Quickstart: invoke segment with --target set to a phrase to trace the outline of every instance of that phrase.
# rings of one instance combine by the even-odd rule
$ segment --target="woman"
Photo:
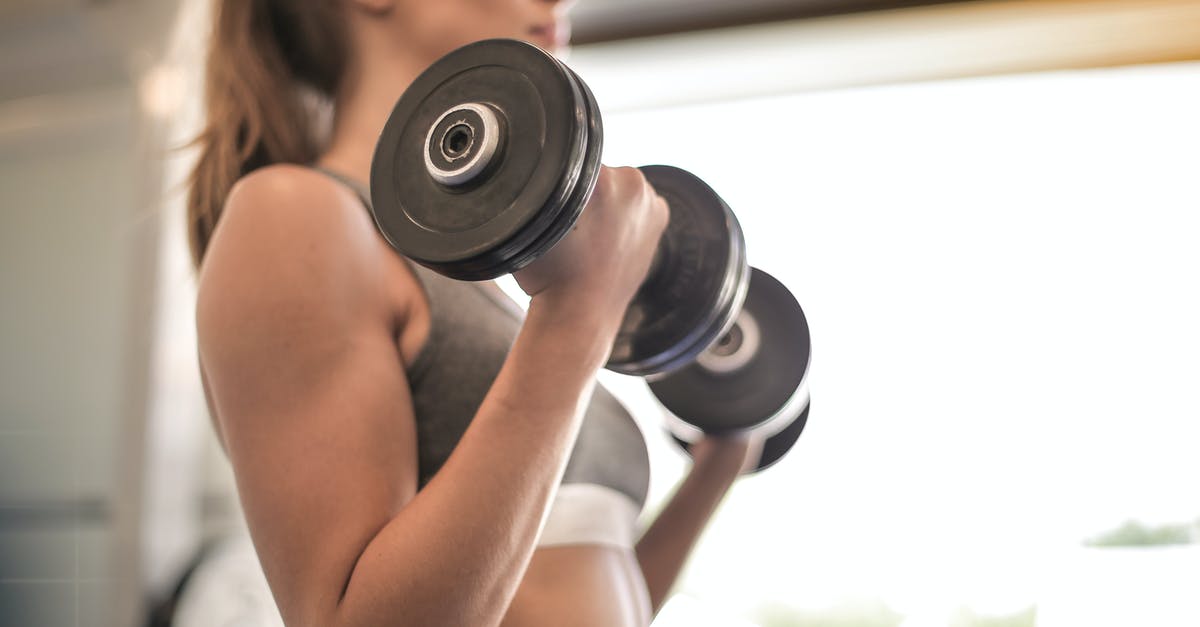
[[[494,285],[457,283],[409,263],[385,245],[363,204],[374,142],[405,85],[438,57],[463,44],[490,37],[520,38],[552,50],[566,45],[565,5],[544,0],[218,0],[207,78],[208,121],[189,196],[190,234],[199,273],[197,320],[201,367],[216,430],[232,462],[255,547],[282,616],[288,625],[645,625],[662,604],[701,529],[749,456],[745,441],[709,439],[697,446],[694,467],[666,508],[635,544],[631,527],[645,497],[647,463],[640,433],[612,397],[594,386],[625,308],[643,278],[668,215],[666,206],[635,169],[606,169],[576,229],[555,250],[516,275],[532,302],[524,319],[509,314]],[[333,107],[327,138],[319,139],[321,101]]]

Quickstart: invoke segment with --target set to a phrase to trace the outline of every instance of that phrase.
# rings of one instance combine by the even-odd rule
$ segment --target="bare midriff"
[[[650,624],[651,614],[649,595],[634,552],[630,549],[604,545],[581,545],[543,548],[536,550],[501,627],[558,627],[562,625],[585,627],[645,627]]]

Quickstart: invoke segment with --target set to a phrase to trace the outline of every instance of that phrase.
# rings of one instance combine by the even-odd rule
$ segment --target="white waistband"
[[[604,544],[627,548],[634,548],[636,524],[640,509],[633,499],[620,491],[601,485],[585,483],[573,483],[559,486],[557,493],[551,504],[538,541],[538,547],[586,544]]]

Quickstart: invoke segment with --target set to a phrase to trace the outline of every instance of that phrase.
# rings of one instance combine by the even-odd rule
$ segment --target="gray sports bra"
[[[478,409],[507,356],[524,317],[519,307],[499,291],[479,284],[452,280],[410,261],[427,297],[432,323],[428,338],[407,372],[415,411],[419,465],[419,487],[423,488],[449,457]],[[561,484],[593,484],[613,489],[631,498],[639,508],[645,503],[649,480],[649,460],[643,434],[626,410],[611,393],[597,384]],[[353,190],[368,208],[371,199],[363,187],[339,173],[317,169]]]

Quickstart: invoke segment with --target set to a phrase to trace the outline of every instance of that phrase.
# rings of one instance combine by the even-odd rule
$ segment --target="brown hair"
[[[255,169],[277,163],[311,164],[318,156],[317,123],[311,102],[306,102],[306,94],[332,99],[337,89],[348,58],[346,24],[338,0],[214,0],[214,19],[205,73],[206,126],[196,140],[201,152],[190,178],[187,205],[188,232],[193,261],[198,267],[220,215],[225,199],[237,180]]]

